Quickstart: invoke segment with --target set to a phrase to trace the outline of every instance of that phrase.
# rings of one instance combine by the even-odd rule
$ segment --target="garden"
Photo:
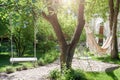
[[[107,80],[120,80],[120,58],[119,60],[120,54],[120,0],[63,0],[0,0],[0,80],[102,80],[100,79]]]

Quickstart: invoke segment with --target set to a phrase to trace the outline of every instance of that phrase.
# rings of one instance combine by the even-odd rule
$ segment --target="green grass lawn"
[[[109,71],[99,72],[83,72],[85,75],[87,79],[88,80],[120,80],[120,68],[119,67],[113,70],[114,71],[110,71],[108,72]],[[116,64],[120,65],[120,59],[118,60],[111,59],[110,55],[103,55],[102,57],[100,56],[94,56],[92,53],[91,55],[89,51],[88,53],[85,53],[89,56],[92,57],[92,60],[100,61],[108,63]],[[119,54],[120,54],[120,53],[119,52]],[[120,58],[120,55],[119,56]]]
[[[93,60],[102,61],[102,62],[113,63],[113,64],[120,64],[120,59],[118,60],[117,59],[111,59],[110,55],[105,55],[103,57],[98,57],[98,56],[92,56],[92,58]],[[119,55],[119,58],[120,58],[120,55]],[[120,54],[120,53],[119,53]]]
[[[11,53],[7,52],[4,52],[0,53],[0,72],[5,72],[6,70],[6,68],[11,67],[15,68],[22,67],[24,65],[25,65],[29,68],[34,66],[33,65],[31,62],[25,62],[19,63],[11,64],[9,60],[10,59],[10,55],[9,54]]]
[[[1,52],[0,55],[0,72],[6,72],[7,67],[8,68],[11,68],[15,70],[18,68],[20,68],[24,66],[28,68],[34,68],[35,67],[35,63],[31,62],[20,62],[12,64],[10,63],[9,58],[10,60],[10,55],[9,54],[11,53],[7,52]],[[45,53],[41,53],[37,52],[37,57],[38,61],[36,63],[38,67],[38,63],[42,60],[42,66],[44,63],[44,65],[52,62],[56,59],[58,58],[59,54],[59,52],[55,50],[51,50]],[[31,56],[33,55],[29,55],[27,54],[24,56]]]
[[[85,72],[85,75],[88,80],[120,80],[120,68],[117,69],[113,71],[107,72]]]
[[[74,73],[72,70],[72,72],[69,70],[63,71],[66,73],[62,75],[64,76],[62,76],[60,75],[60,71],[59,70],[55,70],[51,71],[50,76],[52,78],[55,80],[120,80],[120,68],[118,68],[114,70],[109,72],[105,71],[106,72],[86,72],[79,69],[75,69]],[[75,79],[76,78],[78,79]]]
[[[108,72],[109,71],[101,72],[83,72],[85,75],[87,79],[88,80],[120,80],[120,68],[117,68],[112,71]],[[3,52],[1,53],[0,54],[0,72],[5,72],[8,67],[12,67],[15,71],[15,69],[23,66],[24,65],[28,67],[26,68],[33,68],[33,63],[31,62],[17,63],[16,63],[12,65],[9,61],[10,57],[9,53],[10,54],[9,52]],[[55,50],[49,51],[48,52],[44,54],[39,54],[41,53],[37,54],[38,61],[40,61],[44,64],[50,63],[55,60],[58,56],[59,55],[58,52],[57,52]],[[110,59],[110,57],[111,56],[107,55],[103,57],[98,57],[92,56],[92,59],[95,60],[106,62],[111,63],[120,64],[120,60],[114,60]],[[54,53],[54,57],[53,55]]]
[[[108,72],[109,71],[101,72],[85,72],[85,74],[88,80],[120,80],[120,68],[119,67],[113,70],[114,71],[110,71]],[[114,60],[110,58],[110,55],[106,55],[102,57],[92,56],[92,59],[95,60],[109,63],[115,64],[119,64],[120,66],[120,60]]]

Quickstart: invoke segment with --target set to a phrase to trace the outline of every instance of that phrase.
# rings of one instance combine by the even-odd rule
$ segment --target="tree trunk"
[[[104,32],[103,34],[104,30],[104,26],[100,26],[99,33],[99,37],[98,41],[99,45],[103,45],[103,38],[104,34],[103,36]]]
[[[117,34],[116,36],[117,30],[117,21],[118,23],[117,19],[119,10],[119,6],[120,2],[119,0],[116,1],[116,5],[114,7],[114,1],[113,0],[109,0],[110,14],[110,28],[113,38],[112,37],[111,51],[111,58],[114,59],[119,59],[118,51],[117,38]]]
[[[111,58],[114,59],[119,59],[118,50],[117,41],[117,37],[115,33],[113,33],[112,48],[111,51]]]
[[[67,68],[71,68],[72,61],[75,49],[78,42],[81,34],[84,27],[85,22],[84,17],[84,4],[85,0],[81,0],[79,5],[78,12],[78,23],[74,32],[73,36],[69,45],[69,51],[68,52],[66,64],[67,64]]]
[[[54,30],[56,34],[60,47],[61,51],[60,49],[61,53],[60,57],[60,61],[61,65],[60,63],[61,69],[62,71],[62,68],[66,66],[67,70],[69,68],[71,68],[72,61],[75,49],[76,46],[78,42],[83,29],[85,23],[84,16],[84,0],[81,0],[81,3],[79,4],[78,15],[78,26],[77,24],[76,29],[72,38],[70,44],[67,44],[66,40],[65,42],[65,38],[61,29],[61,26],[58,21],[57,15],[54,10],[53,7],[48,6],[48,9],[49,15],[47,15],[43,12],[42,11],[42,16],[49,22],[50,22],[53,27]]]

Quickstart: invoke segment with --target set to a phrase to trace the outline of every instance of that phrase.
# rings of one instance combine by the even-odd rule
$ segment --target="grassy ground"
[[[118,69],[120,68],[116,69],[110,72],[104,71],[106,72],[85,72],[78,69],[73,72],[72,70],[72,72],[68,70],[64,72],[66,73],[62,75],[64,75],[65,76],[60,76],[60,72],[59,71],[55,71],[55,70],[50,73],[50,77],[54,80],[120,80],[120,69]]]
[[[88,80],[120,80],[120,68],[116,69],[112,71],[108,72],[107,71],[103,72],[85,72],[85,75]]]
[[[12,64],[11,64],[9,60],[10,60],[11,55],[10,54],[11,50],[10,47],[10,45],[11,47],[10,42],[3,42],[1,43],[0,44],[0,72],[6,72],[7,70],[10,71],[12,70],[12,72],[18,69],[20,70],[24,68],[33,68],[39,66],[40,66],[53,62],[54,60],[58,58],[59,54],[59,53],[56,49],[56,48],[54,49],[52,42],[50,46],[48,45],[50,44],[46,44],[47,46],[48,47],[44,46],[42,46],[44,44],[41,45],[42,47],[43,48],[38,49],[36,53],[36,56],[38,60],[36,63],[34,62],[35,63],[31,62],[20,62]],[[29,46],[26,50],[24,56],[25,57],[33,57],[34,55],[33,46]],[[54,50],[49,49],[51,48],[51,45],[53,49]],[[44,49],[44,51],[40,51],[42,50]],[[50,48],[48,48],[49,46]]]
[[[120,80],[120,68],[118,67],[118,68],[114,68],[114,69],[112,67],[113,71],[110,71],[109,72],[107,70],[103,72],[83,72],[85,75],[87,79],[87,80]],[[93,60],[102,61],[102,62],[106,62],[107,63],[117,64],[120,65],[120,59],[118,60],[111,59],[110,55],[103,55],[102,57],[101,56],[95,56],[89,52],[86,52],[86,51],[84,52],[84,57],[86,54],[87,56],[92,57]],[[80,55],[78,55],[79,57]],[[110,67],[109,69],[111,69]],[[81,54],[79,53],[79,54]],[[119,56],[120,57],[120,55]],[[120,53],[119,53],[120,54]]]
[[[98,57],[98,56],[92,56],[92,58],[93,60],[98,60],[98,61],[107,62],[107,63],[120,64],[120,59],[117,60],[117,59],[111,59],[110,55],[105,55],[103,57]],[[120,58],[120,55],[119,55],[119,58]],[[120,53],[119,53],[120,54]]]
[[[35,67],[35,63],[31,62],[20,62],[12,64],[9,62],[10,57],[9,53],[10,54],[9,52],[1,52],[0,55],[0,72],[6,72],[7,67],[8,68],[12,68],[14,71],[18,68],[26,67],[27,68],[31,68]],[[37,57],[38,61],[36,63],[38,67],[39,62],[41,64],[39,66],[47,64],[52,62],[56,59],[58,58],[59,54],[60,53],[55,50],[51,50],[47,52],[43,54],[44,53],[37,53]],[[28,55],[26,56],[30,56],[32,55]]]
[[[9,61],[10,57],[9,53],[10,54],[9,52],[3,52],[1,53],[0,54],[0,72],[5,72],[7,68],[9,68],[10,67],[16,69],[14,68],[23,67],[21,66],[26,65],[28,68],[33,67],[32,63],[28,62],[20,63],[16,63],[12,65]]]
[[[113,71],[109,71],[108,73],[107,69],[105,72],[85,72],[85,74],[88,80],[120,80],[120,69],[119,67],[115,68],[114,69],[112,68],[109,69],[113,69]],[[95,60],[96,60],[109,63],[115,64],[119,64],[120,66],[120,60],[114,60],[110,58],[110,55],[106,55],[102,57],[100,57],[92,56],[92,59]],[[119,52],[119,54],[120,54],[120,53]]]

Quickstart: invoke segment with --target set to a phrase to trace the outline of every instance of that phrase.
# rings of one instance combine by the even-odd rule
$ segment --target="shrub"
[[[59,72],[57,69],[50,72],[50,79],[53,80],[88,80],[84,77],[86,76],[83,74],[84,73],[80,71],[82,70],[75,70],[71,69],[65,70],[64,71],[61,76],[60,70]]]
[[[41,58],[40,58],[38,62],[39,67],[40,66],[44,66],[45,64],[44,60]]]
[[[6,69],[6,73],[9,74],[14,72],[15,70],[11,67],[7,67]]]
[[[60,78],[60,71],[57,69],[54,70],[50,72],[50,77],[49,75],[50,79],[51,80],[58,80],[56,79]]]
[[[53,49],[54,47],[55,49],[56,43],[52,41],[45,41],[43,42],[39,42],[37,45],[37,50],[40,50],[40,52],[45,53]]]
[[[33,65],[31,65],[35,68],[39,67],[38,66],[38,63],[37,62],[33,62]]]
[[[59,55],[59,53],[55,50],[51,50],[49,51],[45,54],[44,59],[45,63],[50,63],[57,59]]]
[[[27,70],[28,69],[27,65],[23,65],[22,68],[23,70]]]
[[[22,67],[18,67],[17,69],[16,67],[16,71],[21,71],[22,69]]]
[[[86,80],[85,77],[85,75],[80,71],[82,70],[77,70],[69,69],[65,71],[64,76],[62,76],[63,78],[63,80]]]
[[[43,66],[44,65],[52,62],[58,58],[59,54],[57,50],[50,50],[47,52],[43,55],[42,54],[42,58],[39,59],[38,64],[38,65]]]

